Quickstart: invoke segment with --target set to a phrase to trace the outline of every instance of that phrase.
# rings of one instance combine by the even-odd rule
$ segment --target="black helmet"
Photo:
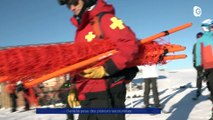
[[[203,36],[203,33],[202,32],[198,32],[196,35],[196,37],[197,39]]]
[[[61,5],[65,5],[70,6],[71,4],[74,5],[78,5],[78,0],[58,0],[59,4]]]
[[[97,2],[97,0],[83,0],[88,8],[89,7],[90,7],[96,4]]]
[[[68,6],[72,4],[75,5],[79,4],[78,3],[78,0],[58,0],[59,4],[62,5],[68,5]],[[83,0],[88,8],[89,7],[90,7],[96,4],[97,0]]]
[[[60,5],[64,5],[68,3],[68,0],[58,0],[58,1]]]

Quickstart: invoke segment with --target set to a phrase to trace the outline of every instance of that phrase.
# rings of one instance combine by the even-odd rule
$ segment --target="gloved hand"
[[[96,67],[89,68],[85,70],[84,70],[81,74],[82,77],[87,78],[102,78],[108,75],[105,70],[103,66],[98,66]]]
[[[78,100],[77,101],[77,97],[75,89],[71,89],[70,93],[68,95],[67,100],[70,107],[71,108],[78,106],[80,106],[80,104]]]

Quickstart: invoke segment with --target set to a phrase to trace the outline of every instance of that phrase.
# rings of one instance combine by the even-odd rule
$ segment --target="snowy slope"
[[[165,106],[161,114],[154,115],[146,114],[127,114],[126,117],[127,120],[207,120],[211,115],[211,110],[212,104],[208,98],[209,92],[206,88],[206,84],[203,82],[203,90],[202,95],[197,101],[193,101],[192,98],[195,94],[195,89],[196,83],[195,79],[196,75],[196,71],[193,69],[184,69],[186,70],[164,71],[159,71],[158,87],[160,96],[161,104]],[[59,114],[50,115],[40,114],[35,114],[35,110],[24,112],[20,112],[10,113],[8,109],[0,109],[0,120],[65,120],[67,115]],[[126,107],[130,107],[139,108],[143,105],[143,89],[139,89],[141,88],[142,79],[140,79],[140,73],[131,84],[127,85],[128,88],[132,84],[132,91],[128,90],[127,96],[130,96],[126,100]],[[131,98],[131,97],[135,96],[137,97]],[[152,97],[150,100],[152,101]]]

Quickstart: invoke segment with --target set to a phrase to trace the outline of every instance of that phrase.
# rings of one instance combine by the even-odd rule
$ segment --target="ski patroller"
[[[69,72],[73,72],[79,69],[81,69],[86,67],[99,61],[109,58],[111,55],[116,54],[117,51],[112,49],[113,48],[109,48],[109,50],[103,52],[103,53],[96,55],[94,56],[96,57],[90,57],[85,60],[82,60],[75,63],[59,69],[49,73],[45,73],[45,75],[33,78],[34,77],[32,74],[32,79],[24,81],[24,86],[27,87],[31,87],[35,85],[45,81],[51,78],[59,76]],[[193,23],[189,23],[182,25],[160,33],[154,35],[141,40],[140,39],[141,44],[140,48],[146,47],[151,45],[155,45],[158,43],[156,42],[151,42],[159,38],[168,35],[186,28],[190,27],[192,24]],[[185,50],[185,47],[179,45],[167,44],[158,45],[159,46],[159,50],[155,51],[156,50],[152,50],[148,52],[143,52],[142,55],[144,55],[139,57],[147,56],[153,59],[154,57],[151,55],[155,55],[155,59],[158,60],[160,55],[164,54],[166,49],[167,50],[169,50],[166,52],[174,52],[181,51]],[[162,61],[178,59],[182,59],[186,57],[186,55],[182,54],[184,55],[174,55],[176,56],[171,55],[167,57],[168,56],[164,56],[164,58]],[[11,75],[1,75],[0,82],[4,82],[8,80],[14,80],[14,82],[21,79],[12,79],[16,76],[12,76],[12,74],[10,73]],[[0,51],[0,55],[2,52],[3,51],[7,51],[7,50],[11,51],[10,47],[9,49],[3,50]],[[132,64],[134,65],[138,65],[142,64],[137,62],[141,60],[136,60],[136,63],[138,64]],[[36,52],[32,49],[31,50],[27,50],[31,52]],[[23,77],[27,76],[23,74],[23,76],[20,75],[20,78]],[[46,47],[52,47],[51,45],[47,45]],[[30,74],[26,77],[29,77],[30,79],[31,74]],[[38,46],[38,49],[42,49],[40,47]],[[16,50],[16,48],[11,48],[14,50]],[[143,59],[142,62],[147,60]],[[37,48],[37,47],[33,46],[33,48]],[[160,61],[154,61],[156,63]],[[1,70],[0,73],[3,73]],[[20,63],[23,64],[25,63]]]

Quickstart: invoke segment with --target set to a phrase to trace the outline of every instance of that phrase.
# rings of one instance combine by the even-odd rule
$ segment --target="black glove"
[[[108,77],[111,79],[112,83],[118,82],[119,80],[124,79],[129,80],[133,80],[133,79],[136,75],[139,70],[137,66],[129,68],[126,68],[111,76]]]

